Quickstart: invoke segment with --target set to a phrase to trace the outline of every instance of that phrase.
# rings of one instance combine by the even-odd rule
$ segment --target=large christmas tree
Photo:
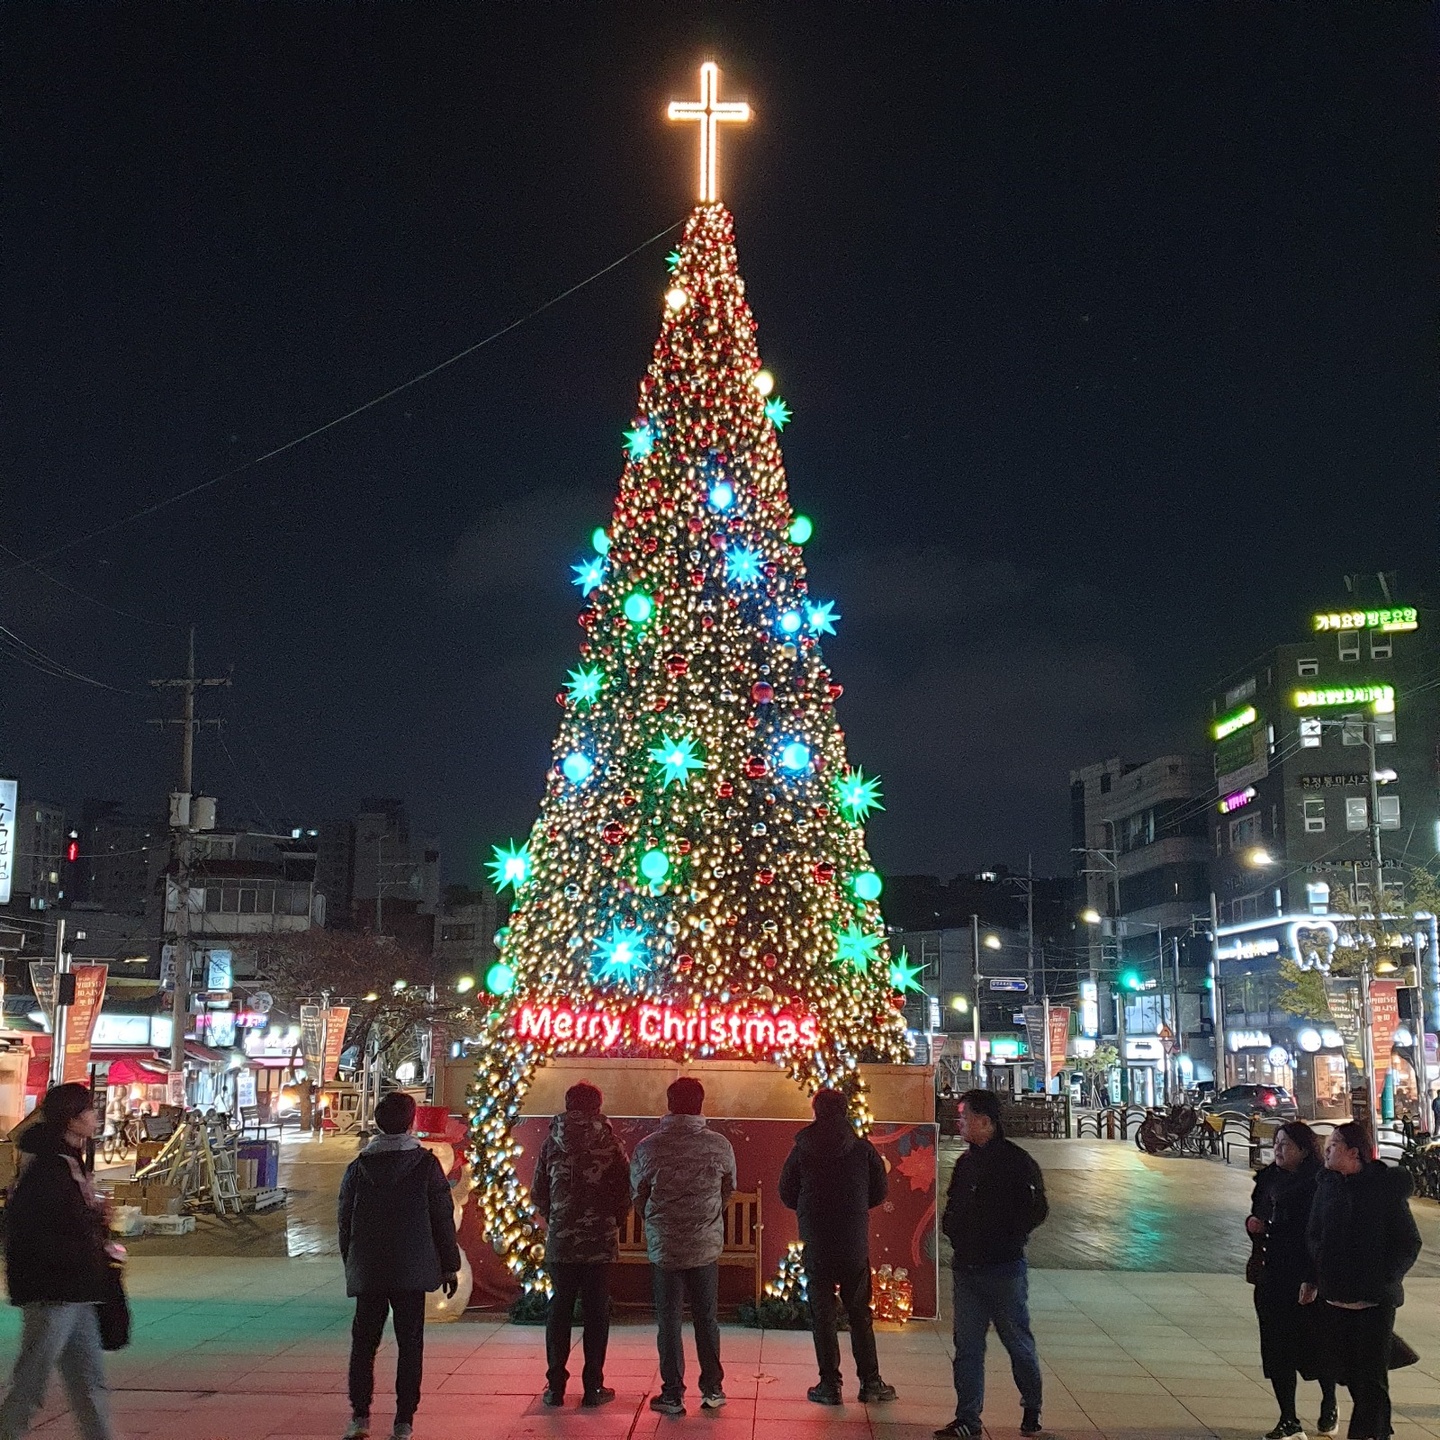
[[[810,595],[802,551],[812,524],[791,509],[778,436],[791,415],[761,363],[733,242],[733,219],[714,194],[714,120],[729,118],[713,98],[718,74],[706,66],[702,107],[672,107],[702,120],[701,202],[687,219],[664,292],[661,328],[631,426],[612,521],[573,569],[582,596],[580,657],[557,698],[564,710],[539,815],[526,845],[497,848],[493,878],[515,898],[488,985],[498,995],[479,1045],[471,1127],[488,1235],[525,1286],[542,1285],[540,1235],[517,1171],[513,1129],[536,1066],[553,1054],[755,1058],[785,1068],[808,1092],[829,1084],[851,1092],[866,1119],[858,1061],[904,1059],[904,1024],[896,1002],[917,972],[889,956],[862,824],[879,802],[877,783],[849,765],[834,706],[842,691],[823,662],[822,641],[840,619],[833,604]]]

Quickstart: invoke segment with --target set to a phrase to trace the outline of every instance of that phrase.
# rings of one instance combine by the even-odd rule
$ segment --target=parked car
[[[1290,1092],[1283,1087],[1266,1084],[1242,1084],[1229,1087],[1202,1104],[1201,1109],[1209,1113],[1235,1114],[1285,1120],[1298,1118],[1298,1108]]]

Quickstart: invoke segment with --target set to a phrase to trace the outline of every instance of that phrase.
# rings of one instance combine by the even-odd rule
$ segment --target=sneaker
[[[809,1388],[807,1392],[807,1398],[814,1403],[831,1406],[841,1406],[842,1398],[839,1388],[822,1382]]]
[[[1020,1426],[1020,1434],[1027,1436],[1039,1435],[1042,1430],[1039,1408],[1034,1409],[1026,1408],[1023,1413],[1022,1422]]]
[[[684,1404],[681,1398],[666,1395],[662,1392],[651,1398],[648,1408],[658,1413],[675,1416],[682,1416],[686,1413]]]
[[[557,1408],[564,1405],[564,1391],[548,1387],[542,1394],[542,1403],[547,1407]]]
[[[940,1428],[936,1429],[933,1433],[935,1440],[979,1440],[982,1435],[982,1430],[978,1425],[973,1428],[957,1419]]]
[[[412,1440],[413,1434],[413,1425],[408,1422],[396,1422],[393,1427],[390,1440]]]
[[[727,1398],[723,1391],[716,1390],[702,1395],[701,1405],[703,1409],[716,1410],[724,1407],[727,1402]]]
[[[1338,1431],[1338,1407],[1332,1404],[1322,1406],[1317,1428],[1318,1434],[1325,1436],[1335,1435]]]
[[[369,1416],[357,1416],[352,1419],[344,1433],[343,1440],[367,1440],[371,1433]]]
[[[887,1403],[897,1400],[898,1396],[896,1389],[882,1380],[877,1379],[861,1386],[859,1397],[860,1403]]]
[[[614,1400],[616,1396],[615,1389],[601,1386],[584,1394],[581,1402],[581,1406],[592,1408],[604,1405]]]
[[[1303,1427],[1298,1419],[1282,1419],[1265,1435],[1264,1440],[1307,1440]]]

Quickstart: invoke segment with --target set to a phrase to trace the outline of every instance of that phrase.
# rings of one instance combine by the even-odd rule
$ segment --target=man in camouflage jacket
[[[609,1266],[618,1253],[618,1228],[628,1213],[631,1200],[628,1158],[601,1110],[603,1098],[599,1088],[582,1081],[565,1092],[566,1111],[554,1118],[537,1162],[531,1198],[547,1224],[546,1261],[553,1288],[547,1319],[547,1386],[543,1403],[555,1407],[564,1403],[575,1300],[580,1297],[583,1317],[583,1406],[598,1406],[614,1398],[614,1391],[603,1386],[609,1326]]]

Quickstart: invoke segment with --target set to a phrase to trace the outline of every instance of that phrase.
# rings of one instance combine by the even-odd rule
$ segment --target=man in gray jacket
[[[658,1329],[658,1345],[662,1390],[650,1401],[651,1409],[668,1415],[684,1415],[684,1357],[681,1334],[683,1304],[689,1300],[700,1367],[701,1405],[711,1411],[726,1404],[719,1350],[718,1299],[718,1260],[724,1245],[723,1209],[737,1182],[734,1151],[725,1137],[710,1131],[701,1115],[705,1091],[698,1080],[682,1076],[667,1089],[668,1111],[657,1130],[637,1145],[631,1165],[632,1188],[644,1219]]]

